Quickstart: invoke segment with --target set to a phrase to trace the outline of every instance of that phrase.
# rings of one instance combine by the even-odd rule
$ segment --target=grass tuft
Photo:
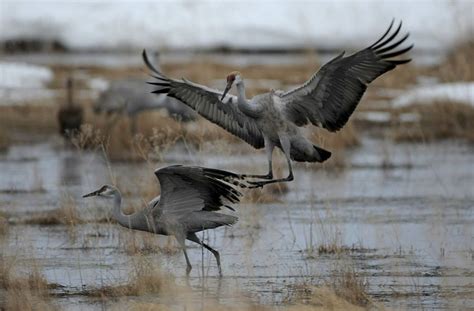
[[[456,102],[436,102],[432,103],[421,103],[400,110],[400,113],[406,112],[406,109],[416,113],[421,117],[420,121],[412,124],[394,124],[392,132],[393,138],[397,141],[411,141],[415,142],[422,141],[431,141],[443,139],[454,138],[463,139],[469,142],[474,142],[474,123],[471,121],[474,120],[474,107],[468,105],[464,103]]]
[[[0,256],[0,289],[5,291],[4,302],[4,307],[0,305],[0,309],[9,310],[58,310],[55,306],[50,303],[50,296],[48,292],[49,285],[37,266],[33,265],[30,269],[26,276],[20,276],[15,273],[14,268],[15,262]]]
[[[140,262],[135,265],[136,269],[130,280],[127,284],[115,286],[106,286],[96,289],[84,291],[82,294],[86,296],[106,298],[128,296],[140,296],[148,294],[159,294],[163,291],[171,290],[174,285],[174,281],[171,276],[164,273],[150,266],[151,265],[140,260]]]

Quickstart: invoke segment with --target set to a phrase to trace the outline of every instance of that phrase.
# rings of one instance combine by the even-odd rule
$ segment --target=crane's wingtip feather
[[[160,71],[152,64],[145,49],[144,49],[142,53],[142,57],[144,61],[144,62],[149,69],[153,72],[159,75],[160,76],[162,75]]]

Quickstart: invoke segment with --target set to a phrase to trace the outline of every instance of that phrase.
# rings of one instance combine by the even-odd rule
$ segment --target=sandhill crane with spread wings
[[[153,93],[164,93],[181,101],[209,120],[242,139],[257,149],[265,147],[268,160],[269,172],[265,175],[242,175],[246,177],[259,178],[262,180],[251,182],[254,186],[262,186],[270,183],[293,180],[291,160],[303,162],[322,162],[328,159],[332,153],[314,145],[302,135],[299,128],[310,123],[333,132],[343,128],[359,102],[369,83],[384,73],[393,69],[398,65],[408,63],[411,59],[393,59],[411,50],[412,45],[396,50],[408,37],[408,33],[397,40],[402,23],[392,32],[393,22],[379,40],[370,46],[347,57],[342,53],[323,66],[304,84],[290,91],[272,91],[247,99],[242,75],[238,72],[232,72],[227,77],[227,84],[224,93],[184,79],[179,80],[166,77],[150,63],[144,50],[143,59],[157,81],[148,82],[158,87]],[[289,175],[285,178],[273,179],[272,154],[275,147],[281,148],[285,155],[289,169]],[[228,92],[235,83],[238,96],[229,95]]]
[[[159,180],[161,188],[161,194],[150,201],[144,209],[130,215],[125,215],[121,209],[122,195],[116,187],[109,185],[105,185],[95,191],[85,195],[83,197],[99,196],[98,197],[113,199],[114,205],[112,216],[119,224],[127,228],[164,235],[174,235],[183,250],[187,265],[187,274],[189,274],[192,268],[186,249],[185,243],[186,239],[201,245],[212,253],[216,258],[219,274],[222,275],[219,253],[196,237],[196,232],[215,228],[226,225],[231,225],[237,222],[237,217],[217,212],[224,206],[233,211],[235,210],[224,203],[238,203],[242,194],[234,186],[247,187],[241,181],[239,176],[233,173],[222,170],[193,166],[174,165],[156,170],[155,174]]]

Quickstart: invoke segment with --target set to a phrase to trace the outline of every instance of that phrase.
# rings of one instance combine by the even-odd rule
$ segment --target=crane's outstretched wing
[[[227,171],[195,166],[174,165],[156,170],[155,174],[159,180],[161,188],[161,197],[157,206],[162,214],[185,215],[197,211],[219,211],[223,205],[232,210],[234,209],[224,203],[238,203],[242,194],[233,186],[247,187],[240,180],[238,175]]]
[[[224,99],[224,103],[220,99],[222,93],[216,90],[192,82],[184,79],[180,80],[172,79],[165,76],[157,69],[151,63],[148,58],[145,49],[142,55],[145,63],[149,69],[153,72],[152,77],[156,78],[157,82],[150,82],[148,83],[160,87],[152,93],[164,93],[179,100],[193,109],[208,120],[218,125],[232,134],[242,139],[249,144],[258,149],[264,147],[264,139],[254,120],[243,114],[237,107],[237,97],[228,94]]]
[[[284,104],[283,111],[287,119],[299,126],[305,125],[309,122],[317,126],[322,127],[330,131],[336,131],[343,127],[359,102],[369,83],[384,73],[393,69],[398,65],[407,63],[412,59],[395,60],[391,58],[404,54],[409,51],[414,45],[394,51],[394,49],[404,42],[409,37],[408,33],[396,42],[394,40],[400,31],[402,25],[401,21],[394,33],[389,35],[393,25],[393,20],[389,27],[382,37],[369,47],[347,57],[343,57],[344,52],[327,63],[304,84],[290,91],[281,94],[280,97]]]

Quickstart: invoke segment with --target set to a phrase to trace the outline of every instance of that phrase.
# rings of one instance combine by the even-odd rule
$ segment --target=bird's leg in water
[[[184,246],[183,250],[187,265],[186,270],[186,274],[188,277],[192,269],[192,266],[190,262],[189,258],[187,254],[186,248]]]
[[[264,175],[257,175],[243,174],[242,177],[245,178],[252,178],[267,179],[271,180],[273,178],[272,161],[272,155],[274,147],[274,144],[269,140],[265,139],[265,149],[267,157],[269,169],[268,174]]]
[[[186,268],[186,274],[188,277],[192,269],[192,265],[191,264],[186,250],[185,239],[180,237],[176,236],[178,243],[179,243],[183,250],[184,255],[186,260],[187,267]]]
[[[198,244],[199,244],[208,250],[213,254],[216,259],[217,264],[219,273],[219,276],[222,277],[222,272],[220,260],[220,256],[219,252],[215,250],[211,247],[200,240],[199,239],[194,232],[190,234],[188,234],[187,239]]]
[[[249,188],[255,188],[262,187],[265,185],[280,182],[288,182],[293,180],[294,179],[292,169],[290,153],[291,143],[288,137],[284,136],[280,136],[280,140],[287,162],[289,169],[289,175],[285,178],[260,181],[254,181],[256,182],[251,181],[247,182],[251,185]]]

